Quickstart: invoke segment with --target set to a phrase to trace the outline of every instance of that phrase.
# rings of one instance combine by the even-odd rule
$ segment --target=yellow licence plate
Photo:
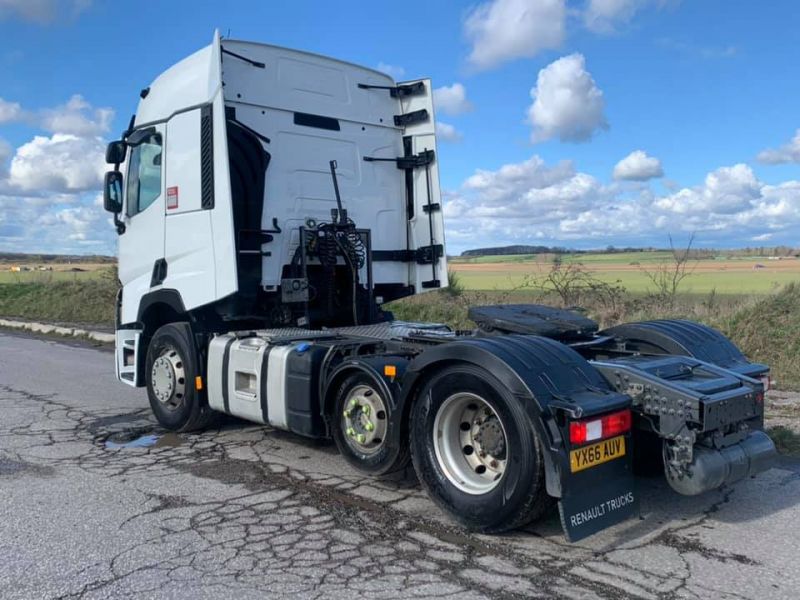
[[[571,472],[577,472],[609,461],[625,455],[625,440],[624,436],[619,436],[614,438],[609,439],[574,450],[570,451],[570,460]]]

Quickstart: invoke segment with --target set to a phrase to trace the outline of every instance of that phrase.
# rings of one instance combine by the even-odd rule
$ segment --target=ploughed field
[[[777,260],[761,257],[728,258],[719,257],[690,261],[688,269],[692,273],[681,283],[681,293],[706,294],[713,292],[731,295],[766,294],[788,283],[800,281],[800,259],[788,258]],[[461,257],[450,259],[449,270],[456,272],[465,289],[480,290],[509,290],[521,287],[537,278],[543,278],[552,267],[554,255],[550,254],[528,255]],[[654,272],[661,265],[671,263],[671,255],[666,252],[562,255],[563,264],[579,263],[592,275],[600,280],[625,287],[629,293],[646,293],[653,290],[653,285],[647,275],[647,271]]]

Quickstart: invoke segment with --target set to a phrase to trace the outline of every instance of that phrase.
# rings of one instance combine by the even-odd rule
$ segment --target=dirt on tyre
[[[196,390],[195,378],[201,374],[199,358],[189,323],[172,323],[160,327],[155,333],[149,343],[145,365],[145,377],[148,396],[151,408],[159,424],[167,429],[175,431],[191,431],[206,428],[215,416],[208,405],[204,390]]]
[[[401,476],[405,471],[410,461],[407,449],[394,446],[390,443],[391,407],[388,396],[370,375],[363,373],[354,373],[343,380],[335,391],[333,416],[331,420],[332,435],[339,451],[348,463],[361,472],[376,476]]]
[[[523,526],[541,517],[554,502],[546,492],[543,450],[531,418],[519,401],[488,371],[472,365],[460,365],[447,368],[432,376],[422,389],[413,408],[410,426],[412,459],[418,478],[434,501],[455,520],[470,530],[487,533],[499,533]]]

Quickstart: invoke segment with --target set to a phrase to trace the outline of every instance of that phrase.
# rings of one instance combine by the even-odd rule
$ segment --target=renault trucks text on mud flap
[[[566,537],[575,541],[637,513],[633,460],[662,464],[669,484],[680,494],[699,494],[765,470],[776,449],[762,429],[767,366],[750,363],[723,335],[686,320],[629,323],[605,331],[578,313],[532,305],[473,307],[469,317],[479,325],[474,331],[453,331],[441,325],[398,322],[382,306],[390,301],[448,286],[431,83],[427,78],[397,83],[383,73],[323,56],[256,43],[214,38],[211,44],[174,65],[142,90],[137,112],[121,139],[108,145],[104,200],[118,230],[120,291],[117,302],[116,373],[122,383],[145,388],[159,424],[178,431],[201,429],[218,411],[312,438],[332,438],[347,461],[362,472],[381,475],[405,468],[410,461],[432,499],[455,520],[474,531],[502,532],[536,520],[557,500]]]

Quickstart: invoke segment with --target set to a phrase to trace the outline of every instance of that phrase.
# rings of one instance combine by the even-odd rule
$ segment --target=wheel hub
[[[475,394],[463,392],[447,398],[437,412],[434,423],[434,450],[440,467],[450,482],[463,491],[470,494],[485,494],[497,486],[504,473],[507,462],[507,439],[504,427],[498,415],[487,401]]]
[[[480,424],[474,438],[475,443],[487,454],[498,459],[505,459],[505,444],[506,446],[505,436],[499,421],[495,418],[490,418]]]
[[[182,360],[177,351],[171,348],[167,348],[157,357],[153,364],[151,374],[151,385],[153,393],[159,402],[172,411],[177,409],[183,401],[185,394],[185,373]]]
[[[387,425],[387,413],[385,404],[382,397],[373,389],[366,385],[359,385],[352,389],[346,398],[342,418],[342,426],[347,444],[362,454],[373,454],[380,450],[386,437]]]

